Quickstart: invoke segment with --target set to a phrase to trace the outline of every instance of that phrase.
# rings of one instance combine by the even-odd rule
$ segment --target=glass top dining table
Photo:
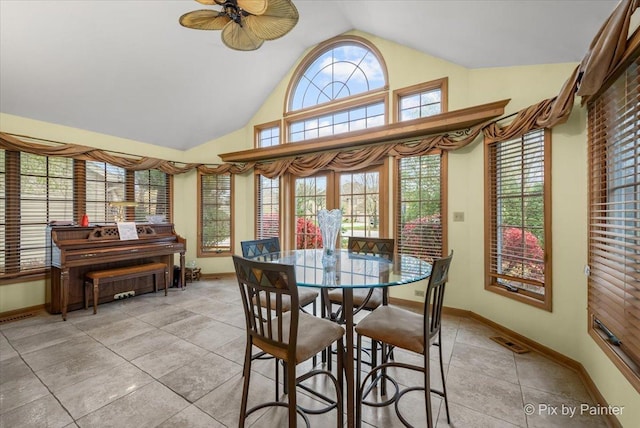
[[[423,260],[405,255],[398,255],[392,260],[374,256],[354,253],[344,250],[337,250],[332,260],[327,260],[322,249],[301,249],[272,253],[258,257],[262,261],[294,265],[297,285],[307,287],[341,289],[343,293],[343,303],[345,308],[353,308],[353,290],[357,288],[376,288],[394,286],[416,282],[428,278],[431,272],[431,265]],[[345,340],[344,366],[346,385],[346,393],[347,427],[356,427],[355,414],[355,393],[354,352],[353,310],[344,310]]]

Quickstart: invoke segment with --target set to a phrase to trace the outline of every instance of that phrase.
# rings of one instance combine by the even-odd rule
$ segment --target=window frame
[[[198,171],[197,204],[197,257],[228,257],[234,254],[235,243],[234,234],[235,217],[234,208],[234,174],[229,173],[215,174],[205,174]],[[229,177],[229,235],[230,243],[228,249],[218,250],[207,250],[202,244],[204,236],[203,223],[203,203],[202,180],[204,176],[224,176]]]
[[[280,178],[270,179],[259,174],[254,174],[255,202],[255,216],[254,235],[256,239],[263,239],[271,237],[275,237],[271,234],[264,233],[264,229],[260,219],[262,206],[261,202],[262,200],[262,192],[261,179],[263,178],[269,180],[276,180],[278,185],[279,206],[277,222],[278,222],[277,228],[278,232],[275,236],[279,238],[282,230],[282,211],[283,203],[282,181]]]
[[[441,256],[448,254],[448,179],[448,152],[436,149],[424,155],[407,157],[397,157],[394,162],[394,187],[395,191],[394,196],[394,233],[396,237],[396,252],[399,254],[406,254],[411,252],[406,252],[402,245],[402,230],[405,224],[402,220],[401,215],[401,206],[402,202],[401,187],[402,183],[401,176],[401,161],[408,158],[428,156],[440,156],[440,224],[442,232],[441,243]]]
[[[283,135],[281,123],[282,121],[280,119],[269,122],[260,124],[254,126],[254,148],[264,148],[276,146],[282,144],[283,140]],[[277,144],[266,146],[259,145],[262,140],[261,133],[266,130],[278,128],[279,135]]]
[[[283,139],[282,124],[282,120],[278,120],[272,121],[254,126],[254,148],[267,148],[282,144]],[[272,237],[272,235],[264,233],[260,219],[261,215],[262,188],[261,183],[262,175],[254,172],[254,237],[257,239]],[[261,145],[263,131],[277,129],[278,129],[278,143],[267,146]],[[278,187],[280,207],[282,205],[283,200],[282,189],[282,180],[277,178]],[[280,236],[282,228],[282,210],[279,210],[278,220],[278,237]]]
[[[498,141],[485,141],[484,147],[485,195],[485,248],[484,255],[485,261],[484,286],[486,290],[500,295],[547,311],[552,312],[552,256],[551,203],[552,199],[551,194],[551,130],[547,129],[528,131],[530,133],[543,131],[543,188],[544,242],[544,294],[541,298],[536,294],[520,288],[515,291],[510,291],[503,285],[497,283],[497,272],[492,272],[492,253],[491,244],[494,238],[496,225],[492,213],[496,212],[497,208],[492,206],[492,197],[494,185],[492,180],[490,152],[491,146],[503,143]],[[524,139],[527,134],[504,141],[506,143]]]
[[[319,44],[311,51],[306,56],[298,65],[289,80],[284,101],[283,110],[283,115],[285,118],[291,115],[311,111],[326,106],[332,106],[370,95],[380,93],[387,93],[389,89],[388,69],[381,53],[370,41],[362,37],[350,35],[338,36],[327,40]],[[307,69],[316,59],[327,51],[339,45],[355,44],[360,45],[375,55],[381,67],[385,84],[380,88],[333,100],[302,109],[294,110],[290,110],[291,99],[295,86],[302,77]]]
[[[341,208],[341,198],[342,196],[340,186],[342,172],[330,170],[325,170],[310,176],[301,177],[292,174],[288,174],[283,181],[286,183],[287,193],[287,197],[290,202],[287,207],[287,212],[289,215],[285,217],[282,232],[293,231],[288,233],[284,233],[284,239],[282,241],[286,243],[286,248],[296,248],[296,219],[297,217],[295,204],[296,180],[302,178],[313,178],[326,177],[325,209],[329,210]],[[378,238],[388,238],[390,212],[389,203],[389,179],[388,174],[390,158],[385,158],[382,162],[368,166],[360,170],[350,171],[344,171],[345,174],[377,173],[379,177],[379,183],[378,204],[380,208],[378,216]],[[341,245],[346,245],[346,240],[342,239],[351,235],[346,234],[344,235],[340,232],[339,236]]]
[[[356,99],[351,99],[343,102],[337,101],[329,105],[316,109],[309,109],[302,112],[298,112],[284,118],[284,144],[298,144],[335,139],[337,137],[342,137],[377,129],[379,127],[366,128],[359,130],[352,131],[309,139],[304,139],[292,142],[290,138],[292,122],[294,123],[323,116],[327,114],[334,114],[348,111],[354,109],[364,107],[378,103],[383,103],[384,113],[384,122],[381,126],[389,125],[389,98],[388,93],[378,93],[380,94],[369,95]]]
[[[402,98],[413,95],[434,90],[440,90],[441,98],[441,109],[440,113],[447,112],[448,110],[448,77],[442,77],[444,78],[436,79],[431,81],[419,83],[414,85],[394,90],[392,98],[393,100],[393,123],[404,122],[409,122],[412,120],[418,120],[427,116],[421,116],[418,118],[402,121],[400,119],[400,103]]]
[[[590,269],[587,282],[588,297],[587,302],[587,326],[588,334],[636,390],[640,393],[640,360],[624,350],[628,337],[634,337],[631,346],[637,350],[640,341],[632,334],[625,334],[626,326],[634,322],[629,319],[637,319],[626,306],[627,297],[622,297],[623,305],[602,298],[621,286],[614,284],[622,282],[622,287],[627,288],[627,279],[614,278],[611,271],[611,259],[599,268],[593,259],[596,252],[601,259],[610,256],[620,267],[620,273],[633,266],[631,254],[627,258],[619,255],[619,249],[614,248],[624,242],[621,237],[612,237],[603,242],[602,236],[612,229],[610,222],[601,219],[608,213],[602,213],[603,204],[609,205],[616,200],[611,198],[612,188],[620,188],[611,184],[620,170],[615,162],[612,169],[605,161],[610,158],[608,149],[615,149],[619,140],[607,137],[616,135],[612,132],[622,117],[637,117],[640,109],[635,102],[626,105],[635,105],[635,109],[625,109],[623,115],[614,114],[606,109],[612,107],[607,101],[618,99],[615,87],[621,77],[630,80],[626,75],[634,62],[640,62],[640,53],[637,49],[628,55],[599,91],[587,101],[587,139],[589,163],[588,206],[588,265]],[[596,326],[595,319],[600,320],[605,328],[622,341],[620,346],[614,345],[604,330]],[[635,88],[636,94],[630,94],[631,98],[635,98],[640,90],[640,65],[636,64]],[[636,161],[632,166],[638,174],[640,163],[636,157]],[[640,224],[636,218],[636,226],[630,233],[640,230]],[[634,187],[640,186],[640,179],[630,184]],[[610,132],[597,132],[603,128]],[[615,113],[620,113],[619,106]],[[622,239],[611,243],[616,238]],[[639,144],[636,139],[636,150]],[[636,197],[640,191],[636,189]]]

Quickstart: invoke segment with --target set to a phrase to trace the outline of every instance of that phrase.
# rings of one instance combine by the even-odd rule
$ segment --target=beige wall
[[[553,129],[552,138],[553,312],[547,312],[486,291],[483,287],[484,257],[483,145],[480,138],[469,146],[449,155],[448,197],[449,213],[449,246],[455,253],[445,305],[472,311],[568,356],[583,364],[609,404],[626,407],[619,421],[631,428],[640,418],[640,396],[586,334],[587,281],[582,272],[587,259],[586,211],[587,207],[587,176],[585,112],[577,105],[568,122]],[[506,98],[511,99],[506,112],[510,113],[557,93],[575,65],[571,64],[468,70],[382,39],[359,33],[370,39],[380,50],[387,64],[391,90],[447,76],[449,80],[449,111]],[[215,163],[220,161],[217,154],[251,148],[253,144],[253,125],[281,119],[284,97],[291,72],[277,86],[245,128],[183,153],[156,147],[151,148],[157,157],[176,160]],[[0,130],[35,135],[57,140],[111,148],[118,151],[148,153],[148,147],[82,131],[42,124],[33,129],[33,121],[2,115]],[[196,172],[175,177],[175,197],[174,210],[176,230],[188,240],[188,260],[195,259],[196,225]],[[239,253],[239,241],[253,238],[254,204],[252,173],[234,178],[235,251]],[[43,303],[43,283],[0,286],[0,312]],[[197,260],[204,272],[232,272],[232,265],[229,256]],[[395,296],[413,299],[413,288],[424,286],[419,284],[392,290]],[[465,212],[465,222],[451,222],[452,211]]]

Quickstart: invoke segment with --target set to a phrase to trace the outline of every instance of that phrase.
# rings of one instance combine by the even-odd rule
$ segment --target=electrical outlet
[[[585,276],[589,276],[590,274],[590,267],[589,265],[585,265],[584,268],[584,274]]]
[[[424,291],[422,290],[414,290],[414,295],[417,297],[424,297]]]
[[[464,212],[453,212],[453,221],[456,222],[464,222]]]

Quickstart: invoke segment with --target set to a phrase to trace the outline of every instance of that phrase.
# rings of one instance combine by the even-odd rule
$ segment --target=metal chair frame
[[[302,358],[311,358],[311,356],[301,357],[298,353],[299,321],[301,316],[310,318],[311,315],[297,311],[283,311],[283,298],[288,296],[292,307],[298,306],[298,290],[296,284],[295,270],[292,265],[288,265],[250,260],[234,255],[233,260],[241,294],[246,323],[247,338],[243,373],[244,381],[239,426],[244,427],[247,417],[254,412],[267,406],[278,406],[287,407],[289,411],[288,424],[290,428],[296,427],[297,414],[301,414],[308,428],[309,422],[306,414],[318,414],[337,409],[337,426],[341,428],[343,424],[343,411],[341,386],[343,379],[343,366],[341,356],[343,352],[342,337],[335,339],[339,350],[337,378],[328,370],[314,369],[296,378],[296,365],[303,362]],[[276,400],[259,404],[247,410],[251,372],[252,354],[253,346],[286,362],[286,383],[290,392],[286,403]],[[318,375],[326,375],[333,383],[336,390],[336,400],[332,399],[299,383]],[[327,406],[320,409],[306,409],[298,405],[296,399],[296,386],[302,387],[325,402]],[[326,324],[327,320],[317,319]]]
[[[394,256],[395,240],[390,238],[354,237],[350,236],[348,239],[347,250],[355,254],[370,255],[387,259],[392,260]],[[328,290],[322,289],[322,316],[339,323],[344,323],[344,312],[345,308],[342,304],[342,299],[331,299]],[[369,301],[377,289],[371,288],[360,305],[354,306],[353,311],[354,316],[362,310],[370,311],[376,309],[366,307]],[[371,349],[371,361],[369,365],[376,365],[377,361],[377,343],[372,340]],[[388,292],[387,288],[382,288],[382,305],[388,305]],[[331,358],[327,358],[323,352],[323,361],[328,364],[329,369],[331,369]],[[340,305],[336,312],[332,311],[332,304]]]
[[[422,366],[393,361],[389,361],[389,353],[396,347],[376,338],[369,337],[382,343],[383,353],[382,364],[372,368],[361,382],[361,366],[362,336],[356,326],[357,338],[357,372],[356,420],[361,424],[362,405],[384,407],[393,403],[398,417],[405,426],[412,427],[399,411],[399,402],[403,395],[410,391],[424,390],[426,415],[428,428],[433,428],[433,423],[430,392],[434,392],[444,398],[447,420],[450,425],[450,417],[443,363],[442,348],[441,322],[444,293],[450,265],[453,255],[453,250],[449,256],[434,261],[425,296],[423,316],[423,337],[424,341],[423,362]],[[418,386],[410,387],[400,390],[398,384],[385,371],[391,367],[403,368],[423,373],[424,387]],[[443,388],[441,392],[430,387],[430,345],[437,345],[439,353],[440,371]],[[367,382],[381,377],[383,379],[381,393],[386,396],[385,381],[390,380],[394,385],[396,390],[392,397],[382,402],[365,401],[368,395],[376,384],[375,382]]]

